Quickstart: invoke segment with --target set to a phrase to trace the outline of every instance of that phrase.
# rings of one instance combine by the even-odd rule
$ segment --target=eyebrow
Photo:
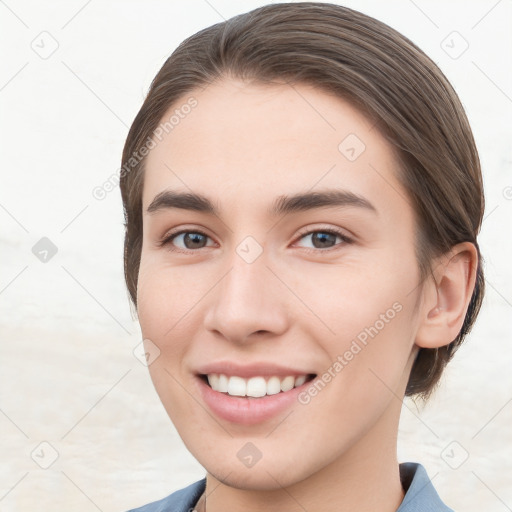
[[[301,212],[324,207],[355,207],[362,208],[377,214],[377,210],[372,203],[362,196],[346,190],[334,189],[330,189],[322,191],[310,192],[278,196],[271,206],[267,211],[267,215],[275,217],[295,212]],[[156,195],[147,209],[147,213],[151,214],[168,209],[182,209],[220,216],[220,210],[209,198],[201,194],[190,192],[181,192],[170,190],[165,190]]]

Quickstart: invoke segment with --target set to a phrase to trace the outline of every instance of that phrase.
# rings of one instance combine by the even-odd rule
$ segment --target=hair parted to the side
[[[398,177],[405,188],[415,211],[417,226],[416,250],[422,278],[429,276],[432,258],[447,252],[458,243],[466,241],[475,244],[479,257],[476,284],[461,331],[452,344],[436,349],[419,349],[406,389],[406,396],[418,395],[426,400],[437,385],[444,368],[470,330],[480,309],[484,292],[484,277],[477,237],[483,217],[484,199],[480,162],[470,126],[457,94],[436,64],[408,39],[384,23],[352,9],[329,3],[304,2],[267,5],[204,29],[183,41],[166,61],[152,82],[146,98],[129,131],[123,151],[120,183],[125,219],[124,271],[131,302],[137,307],[137,284],[142,244],[142,198],[145,158],[134,158],[152,136],[169,108],[186,101],[193,91],[226,77],[261,83],[309,84],[348,101],[376,123],[378,129],[395,150],[399,161]]]

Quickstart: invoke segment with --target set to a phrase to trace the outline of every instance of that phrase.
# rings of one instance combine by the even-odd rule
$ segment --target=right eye
[[[171,233],[170,235],[166,235],[158,244],[159,247],[166,247],[169,251],[183,252],[185,253],[190,252],[194,252],[194,250],[206,247],[204,243],[210,237],[203,232],[196,230],[182,230],[175,233]],[[175,240],[179,240],[182,247],[175,248]]]

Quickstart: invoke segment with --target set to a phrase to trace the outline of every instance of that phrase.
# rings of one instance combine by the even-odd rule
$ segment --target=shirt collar
[[[423,512],[454,512],[443,503],[435,489],[424,467],[420,463],[407,462],[400,464],[399,468],[402,485],[406,494],[400,506],[396,512],[415,512],[420,510]]]

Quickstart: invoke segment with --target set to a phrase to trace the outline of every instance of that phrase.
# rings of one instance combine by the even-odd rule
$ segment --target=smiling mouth
[[[198,375],[212,390],[228,395],[238,397],[257,398],[280,394],[301,386],[309,382],[315,378],[317,374],[291,375],[282,377],[278,376],[257,376],[246,379],[238,376],[228,376],[224,374],[211,373]]]

